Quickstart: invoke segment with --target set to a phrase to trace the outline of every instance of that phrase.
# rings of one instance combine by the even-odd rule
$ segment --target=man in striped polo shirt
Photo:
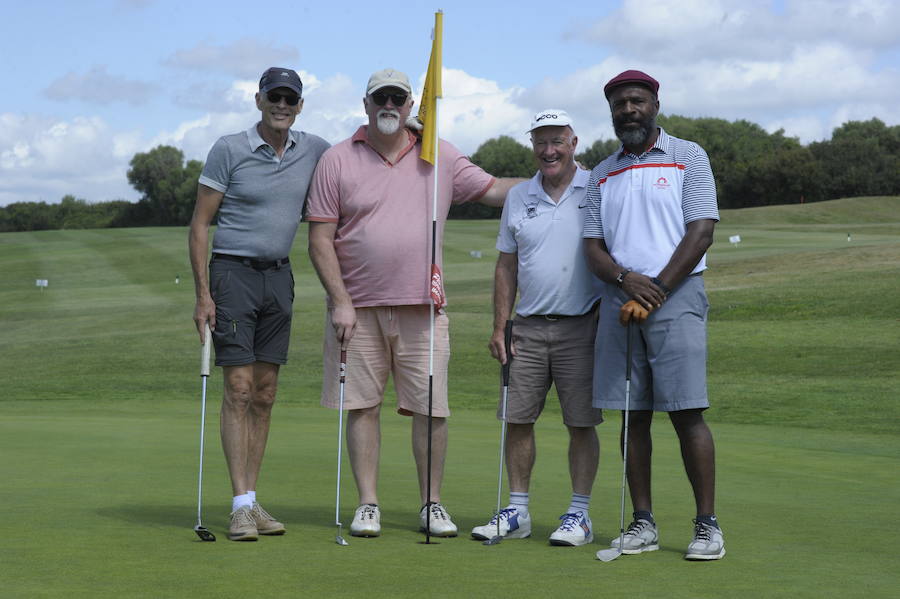
[[[643,72],[630,70],[615,76],[604,88],[621,148],[593,169],[587,190],[588,210],[584,230],[588,261],[593,272],[606,283],[596,338],[594,390],[594,406],[606,409],[624,409],[626,333],[634,327],[627,470],[634,517],[625,534],[621,552],[631,554],[658,549],[658,532],[652,513],[650,486],[652,412],[667,412],[679,438],[684,465],[695,496],[694,536],[684,558],[710,561],[725,556],[724,541],[714,510],[715,466],[713,438],[702,413],[709,406],[706,385],[706,323],[708,308],[702,273],[706,269],[705,254],[712,243],[714,227],[718,219],[715,184],[706,152],[697,144],[670,136],[655,124],[659,108],[657,81]],[[611,545],[619,548],[619,537]]]

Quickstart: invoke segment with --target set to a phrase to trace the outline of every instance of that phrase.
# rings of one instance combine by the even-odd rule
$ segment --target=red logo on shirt
[[[665,177],[659,177],[655,183],[654,186],[659,189],[666,189],[670,187],[669,183]]]

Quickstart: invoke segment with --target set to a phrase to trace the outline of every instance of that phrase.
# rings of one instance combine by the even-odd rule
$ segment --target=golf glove
[[[623,326],[627,326],[629,322],[633,321],[638,324],[642,324],[646,320],[649,315],[650,311],[643,307],[640,303],[633,299],[630,300],[621,307],[619,315],[619,321]]]

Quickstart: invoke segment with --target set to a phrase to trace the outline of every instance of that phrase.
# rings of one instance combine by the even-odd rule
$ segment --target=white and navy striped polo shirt
[[[695,220],[706,219],[719,220],[715,184],[707,154],[698,144],[670,136],[660,127],[658,139],[653,147],[638,157],[621,148],[594,168],[588,184],[587,195],[588,205],[583,234],[584,238],[603,238],[614,261],[623,267],[648,276],[656,276],[666,266],[685,233],[687,224]],[[692,272],[697,273],[706,269],[705,253]]]

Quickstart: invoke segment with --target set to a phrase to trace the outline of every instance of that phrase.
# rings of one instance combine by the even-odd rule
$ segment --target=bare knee
[[[249,380],[238,379],[236,380],[226,381],[224,387],[224,404],[231,409],[241,411],[247,411],[253,398],[252,386]]]
[[[652,423],[653,413],[651,410],[639,410],[637,411],[629,411],[628,416],[628,421],[629,429],[636,431],[649,431],[650,427]],[[623,421],[623,429],[624,427],[624,419]]]
[[[669,417],[679,437],[685,436],[704,435],[709,434],[709,429],[703,417],[703,410],[699,409],[691,409],[687,410],[682,410],[669,413]]]
[[[276,397],[277,384],[273,383],[266,383],[255,388],[252,399],[252,403],[255,408],[267,409],[271,409]]]

